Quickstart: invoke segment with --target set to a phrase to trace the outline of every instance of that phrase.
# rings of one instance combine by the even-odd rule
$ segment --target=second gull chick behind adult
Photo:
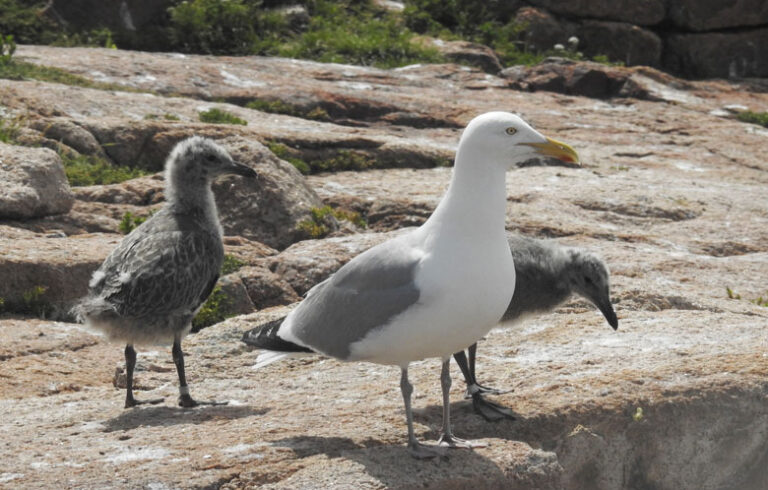
[[[419,459],[443,454],[443,449],[423,445],[415,438],[411,405],[412,387],[408,380],[408,364],[417,360],[434,357],[442,359],[443,424],[440,444],[452,447],[473,447],[472,443],[456,438],[451,431],[449,393],[451,381],[448,367],[451,355],[476,341],[496,325],[509,304],[514,288],[514,267],[505,231],[506,207],[506,172],[518,162],[542,155],[578,163],[578,156],[569,146],[544,137],[515,115],[503,112],[492,112],[475,117],[461,135],[449,189],[430,218],[418,229],[373,247],[350,261],[329,278],[311,289],[305,298],[281,323],[272,322],[251,333],[246,342],[277,353],[261,354],[259,367],[297,352],[315,352],[347,361],[365,361],[401,367],[401,387],[407,419],[409,453]]]
[[[575,294],[587,299],[599,309],[614,330],[618,328],[618,319],[611,303],[609,273],[603,260],[586,249],[559,245],[554,240],[544,240],[518,235],[509,235],[509,245],[514,261],[515,275],[515,292],[502,319],[504,324],[516,322],[527,316],[553,310]],[[472,398],[474,410],[488,421],[496,421],[506,418],[514,419],[512,410],[485,399],[484,394],[501,394],[502,392],[479,384],[476,379],[475,361],[477,344],[468,347],[468,359],[462,350],[453,355],[462,372],[467,384],[467,396]]]

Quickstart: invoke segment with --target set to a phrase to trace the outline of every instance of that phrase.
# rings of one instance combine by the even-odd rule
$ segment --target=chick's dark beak
[[[248,178],[257,178],[257,173],[250,167],[244,164],[232,161],[228,169],[228,173],[239,175]]]
[[[618,319],[616,314],[610,301],[606,301],[606,302],[599,304],[598,307],[603,314],[607,321],[614,330],[617,330],[618,326]]]

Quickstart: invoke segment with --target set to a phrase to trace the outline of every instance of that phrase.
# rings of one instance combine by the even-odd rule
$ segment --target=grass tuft
[[[236,272],[241,268],[247,264],[234,256],[229,254],[225,254],[223,262],[221,268],[221,276],[227,275]]]
[[[208,298],[195,317],[192,322],[192,331],[195,332],[224,320],[228,317],[226,309],[230,306],[231,302],[225,293],[222,291],[220,286],[216,286],[213,290]]]
[[[229,112],[216,108],[212,108],[211,110],[205,111],[199,113],[199,118],[201,122],[216,124],[248,125],[246,121]]]
[[[148,174],[145,170],[138,168],[125,167],[112,165],[104,159],[93,155],[88,155],[76,154],[72,152],[60,152],[60,154],[68,180],[71,186],[79,186],[104,185],[118,183]]]
[[[22,117],[16,117],[8,119],[0,117],[0,142],[8,144],[18,144],[17,136],[20,134]]]
[[[128,234],[143,223],[150,217],[154,214],[154,210],[152,210],[145,216],[137,216],[130,212],[126,212],[123,216],[119,224],[118,228],[121,233],[126,235]]]
[[[320,107],[316,107],[311,110],[307,111],[278,99],[269,100],[263,99],[255,99],[248,102],[245,107],[263,112],[286,115],[321,121],[326,121],[330,120],[330,116],[327,111]]]
[[[304,232],[311,238],[315,239],[322,238],[328,235],[333,227],[333,219],[340,221],[347,221],[360,228],[367,228],[367,222],[361,217],[359,213],[347,211],[339,209],[335,209],[327,205],[319,208],[312,208],[310,211],[310,217],[298,223],[297,228]]]
[[[762,295],[755,299],[747,300],[748,301],[759,306],[768,307],[768,292],[764,298]],[[737,293],[729,287],[726,287],[726,292],[729,299],[741,300],[743,299],[741,295]]]
[[[745,111],[738,114],[737,117],[738,120],[743,122],[760,125],[768,128],[768,112],[761,112]]]
[[[266,145],[275,156],[290,163],[303,174],[306,175],[311,173],[311,168],[307,162],[300,158],[293,156],[289,147],[281,143],[267,140]]]

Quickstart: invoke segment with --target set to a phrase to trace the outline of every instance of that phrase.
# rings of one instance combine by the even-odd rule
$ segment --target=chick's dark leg
[[[178,404],[182,407],[194,407],[199,404],[190,396],[185,374],[185,368],[183,355],[180,338],[176,337],[173,344],[172,350],[172,354],[179,378],[179,394]]]
[[[126,391],[125,408],[130,408],[140,404],[156,404],[162,402],[162,398],[143,401],[136,400],[133,395],[133,377],[137,356],[132,344],[127,344],[124,351],[126,363]]]
[[[514,420],[513,412],[507,408],[487,400],[483,396],[484,393],[499,393],[498,390],[494,390],[483,387],[477,383],[475,376],[475,362],[476,344],[473,344],[468,350],[470,354],[469,363],[465,354],[462,350],[453,355],[464,376],[467,387],[466,398],[472,397],[473,403],[473,407],[475,411],[488,421],[499,421],[506,418]]]
[[[185,374],[185,369],[183,353],[181,346],[181,340],[179,336],[176,336],[173,344],[172,351],[173,359],[176,366],[179,379],[179,393],[180,393],[178,401],[179,406],[187,408],[195,407],[199,405],[225,405],[229,402],[219,402],[211,401],[199,402],[195,400],[190,396]]]
[[[467,351],[468,353],[469,368],[474,384],[481,393],[488,394],[498,395],[503,394],[509,391],[499,390],[491,387],[487,387],[478,383],[476,379],[476,359],[477,343],[470,345]],[[467,397],[469,397],[470,393],[467,393]]]

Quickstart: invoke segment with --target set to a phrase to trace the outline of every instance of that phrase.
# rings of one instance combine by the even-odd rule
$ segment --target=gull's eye
[[[216,159],[216,158],[213,154],[209,154],[205,157],[207,161],[213,163]]]
[[[517,129],[514,127],[509,127],[504,131],[509,135],[513,135],[517,133]]]
[[[584,279],[587,284],[591,284],[593,283],[592,279],[588,276],[584,276]]]

